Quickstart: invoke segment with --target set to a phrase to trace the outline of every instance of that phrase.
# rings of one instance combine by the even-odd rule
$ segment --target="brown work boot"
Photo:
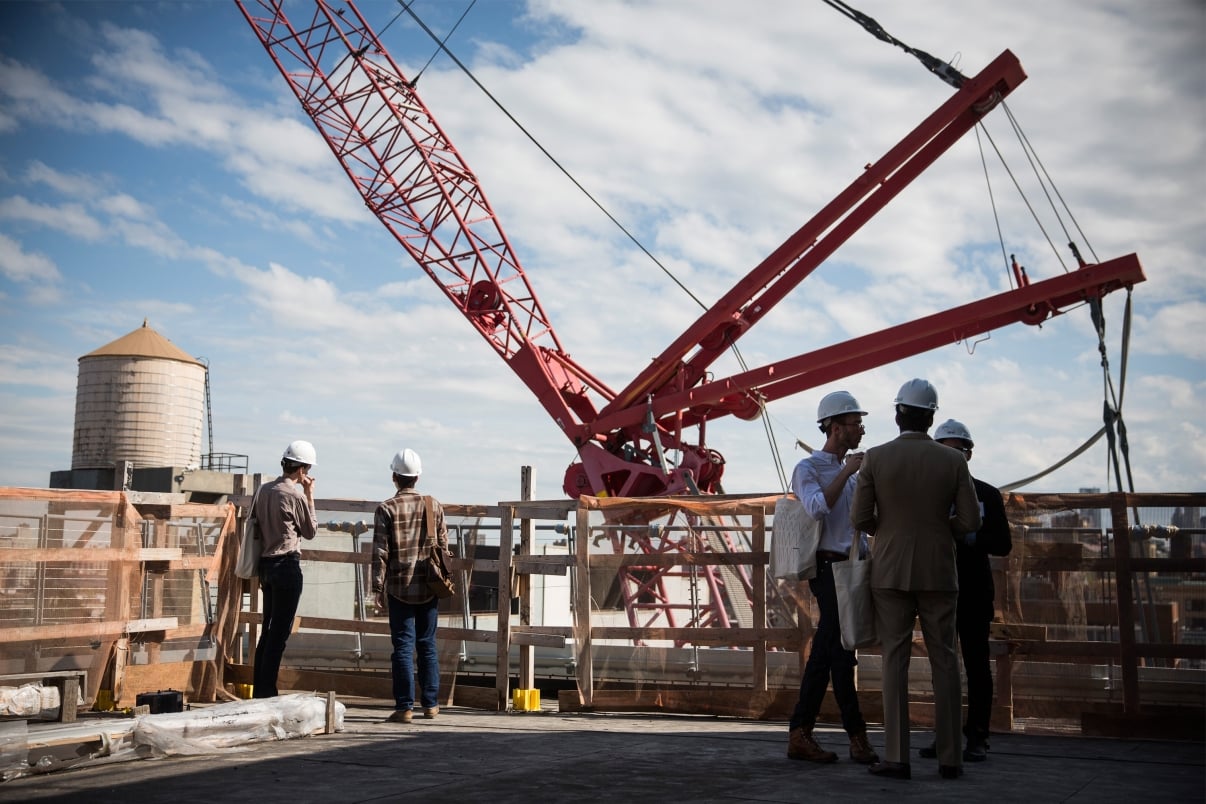
[[[879,757],[870,745],[865,731],[851,736],[849,754],[851,760],[857,763],[870,765],[879,761]]]
[[[790,731],[787,756],[791,759],[802,760],[821,763],[830,763],[835,761],[839,758],[836,753],[822,749],[812,736],[811,731],[798,727]]]

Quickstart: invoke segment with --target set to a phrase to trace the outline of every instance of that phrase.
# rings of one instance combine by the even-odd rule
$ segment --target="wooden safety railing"
[[[497,544],[450,561],[465,581],[496,574],[496,600],[483,627],[445,615],[440,630],[444,688],[455,703],[501,710],[509,706],[512,677],[526,690],[548,681],[534,670],[539,650],[568,651],[574,690],[560,692],[562,708],[677,710],[785,718],[794,699],[812,628],[807,594],[766,579],[773,495],[643,500],[520,501],[444,507],[451,522],[473,523],[497,533]],[[251,488],[222,505],[151,505],[125,493],[0,488],[0,567],[5,593],[0,599],[0,675],[84,670],[89,702],[104,688],[123,706],[144,690],[183,688],[193,701],[215,700],[252,681],[247,651],[257,637],[259,594],[233,574],[241,512]],[[1206,677],[1206,552],[1199,514],[1206,511],[1206,494],[1127,494],[1007,495],[1015,545],[1013,555],[996,560],[999,622],[994,626],[999,708],[1007,728],[1013,716],[1116,717],[1134,721],[1174,706],[1191,715],[1201,712]],[[743,597],[728,588],[725,606],[748,605],[741,624],[720,628],[615,619],[623,612],[602,616],[600,582],[625,569],[698,571],[723,567],[742,570],[725,578],[749,578]],[[281,687],[389,697],[388,655],[325,669],[295,658],[315,631],[383,639],[389,632],[384,616],[302,616],[282,670]],[[732,521],[746,545],[720,553],[713,548],[612,552],[600,537],[618,522],[651,522],[675,509],[693,521]],[[1104,666],[1119,686],[1106,700],[1044,699],[1025,678],[1044,667]],[[625,658],[675,655],[685,645],[735,668],[739,682],[712,683],[704,667],[689,677],[643,665],[638,683],[615,680]],[[533,576],[567,577],[572,591],[568,623],[532,623]],[[461,642],[492,646],[495,672],[493,689],[459,685]],[[371,559],[367,551],[306,549],[307,567],[349,566],[364,574]],[[541,522],[563,523],[569,548],[564,555],[533,555],[534,532]],[[370,520],[377,501],[319,500],[321,514]],[[1151,677],[1171,678],[1190,694],[1152,692]],[[799,606],[797,622],[782,622],[783,600]],[[874,667],[875,649],[863,652],[866,667]],[[469,611],[457,598],[447,612]],[[1168,524],[1174,508],[1182,525]],[[862,695],[877,697],[872,682]]]

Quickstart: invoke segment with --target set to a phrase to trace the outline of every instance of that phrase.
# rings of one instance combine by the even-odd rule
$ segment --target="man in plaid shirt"
[[[419,559],[425,556],[432,540],[447,552],[447,533],[442,506],[433,498],[421,496],[414,488],[421,473],[421,457],[411,449],[404,449],[394,456],[391,467],[397,493],[377,507],[374,518],[372,587],[378,610],[388,609],[392,647],[391,664],[395,710],[386,720],[390,722],[410,723],[415,702],[414,655],[418,655],[419,699],[425,717],[431,719],[438,715],[439,670],[436,637],[438,621],[438,598],[428,589],[425,568],[415,568]]]

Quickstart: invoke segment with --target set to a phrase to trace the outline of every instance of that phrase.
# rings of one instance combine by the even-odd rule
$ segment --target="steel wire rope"
[[[457,20],[444,37],[444,39],[437,42],[438,46],[422,67],[408,83],[411,88],[416,87],[421,76],[432,63],[442,48],[460,25],[475,5],[478,0],[471,0]],[[398,0],[399,5],[402,6],[394,16],[378,33],[378,39],[383,34],[400,18],[403,13],[408,13],[415,0],[403,3],[402,0]]]
[[[1123,490],[1121,468],[1125,464],[1129,490],[1134,491],[1132,468],[1129,459],[1129,445],[1121,412],[1129,350],[1129,342],[1132,302],[1132,292],[1128,290],[1124,314],[1119,387],[1116,393],[1109,365],[1104,313],[1100,299],[1087,301],[1097,337],[1103,375],[1103,419],[1105,424],[1079,448],[1044,471],[1013,483],[1010,488],[1017,488],[1058,469],[1083,452],[1103,436],[1107,435],[1107,482],[1109,470],[1113,466],[1117,490]],[[1083,262],[1064,220],[1065,213],[1096,261],[1095,252],[1055,182],[1007,104],[1001,104],[1040,186],[1078,262]],[[1065,273],[1068,269],[1036,211],[987,129],[981,123],[977,128],[977,140],[980,128],[991,145]],[[1059,206],[1052,198],[1059,198]]]
[[[1106,346],[1103,305],[1099,298],[1088,302],[1098,338],[1098,345],[1103,371],[1103,417],[1106,425],[1078,449],[1047,470],[1014,483],[1011,488],[1016,488],[1053,471],[1080,454],[1099,439],[1103,433],[1107,435],[1107,478],[1112,463],[1118,488],[1122,490],[1121,463],[1125,463],[1130,491],[1134,491],[1133,476],[1129,458],[1129,446],[1121,410],[1127,362],[1132,298],[1132,292],[1128,288],[1124,319],[1119,390],[1116,395],[1109,370],[1108,351]],[[1096,254],[1064,198],[1007,104],[1003,100],[1001,104],[1060,226],[1069,241],[1068,245],[1080,264],[1084,264],[1052,196],[1058,198],[1074,228],[1083,240],[1095,260]],[[876,20],[839,0],[821,0],[859,24],[876,38],[900,48],[916,58],[931,72],[958,89],[968,79],[949,63],[943,63],[924,51],[912,47],[890,35]],[[980,123],[977,128],[982,129],[1054,254],[1066,274],[1068,268],[1026,195],[987,129]],[[1004,253],[1003,241],[994,201],[993,212]],[[1137,507],[1134,513],[1138,522]],[[984,165],[982,145],[981,160]]]
[[[1135,482],[1130,463],[1130,448],[1122,415],[1122,406],[1126,383],[1126,366],[1130,349],[1131,292],[1128,288],[1123,319],[1122,356],[1120,360],[1118,390],[1114,389],[1106,340],[1105,313],[1099,298],[1087,302],[1097,337],[1097,350],[1101,357],[1102,381],[1102,418],[1105,423],[1075,454],[1082,452],[1106,434],[1106,466],[1107,486],[1112,465],[1117,491],[1123,491],[1122,466],[1126,467],[1126,480],[1131,493],[1135,493]],[[1079,265],[1084,263],[1060,211],[1062,209],[1093,258],[1097,259],[1094,248],[1048,170],[1008,105],[1001,103],[1039,184]],[[1070,271],[1044,228],[1039,224],[1065,274]],[[1066,459],[1039,475],[1044,475],[1066,463]],[[1133,513],[1138,523],[1137,506]],[[1058,206],[1053,199],[1053,195],[1059,202]]]
[[[876,38],[900,48],[916,58],[932,73],[957,89],[968,79],[949,62],[943,62],[925,51],[910,46],[890,34],[873,18],[838,0],[821,0],[828,5],[859,24]]]
[[[1106,341],[1103,302],[1100,298],[1087,301],[1098,342],[1098,349],[1102,370],[1103,426],[1077,449],[1042,472],[1001,488],[1012,490],[1053,472],[1084,452],[1105,434],[1107,441],[1106,464],[1106,484],[1108,489],[1112,467],[1117,490],[1123,491],[1121,468],[1126,466],[1127,488],[1134,494],[1134,484],[1125,423],[1121,413],[1128,359],[1132,302],[1132,291],[1128,288],[1123,321],[1119,385],[1116,393],[1109,366],[1108,347]],[[1060,227],[1079,266],[1085,264],[1060,211],[1061,206],[1096,262],[1096,253],[1068,204],[1008,104],[1002,101],[1003,110],[1053,214]],[[986,127],[981,122],[977,126],[977,143],[982,129],[1050,247],[1065,274],[1070,271]],[[1144,573],[1132,578],[1135,599],[1143,610],[1140,625],[1145,641],[1148,637],[1150,607],[1153,603],[1148,575]],[[1142,525],[1138,506],[1132,506],[1132,515],[1136,526]],[[1004,243],[994,201],[993,210],[1004,255]],[[1143,608],[1143,598],[1139,591],[1141,583],[1146,588],[1148,608]],[[981,145],[981,160],[985,167],[985,178],[991,188]],[[1006,273],[1012,284],[1011,273],[1007,262]],[[1058,206],[1053,199],[1053,195],[1060,200]]]
[[[1010,179],[1039,230],[1050,247],[1057,260],[1066,273],[1067,268],[1059,254],[1058,250],[1030,199],[1010,167],[992,135],[983,124],[979,123],[976,128],[978,143],[981,130],[997,156],[1002,168]],[[1004,251],[1004,239],[998,222],[998,235],[1001,239],[1003,253]],[[1009,265],[1006,261],[1006,273],[1009,274]],[[1019,132],[1015,123],[1015,133]],[[996,216],[996,210],[994,205],[994,219]],[[1058,210],[1056,214],[1058,219]]]
[[[1001,226],[1000,216],[996,204],[996,198],[992,186],[983,144],[981,140],[981,125],[976,125],[975,130],[978,149],[980,156],[981,165],[985,178],[986,186],[995,226],[1001,248],[1001,253],[1007,279],[1012,287],[1013,281]]]
[[[402,8],[386,27],[392,24],[403,13],[407,13],[453,62],[479,89],[559,171],[647,257],[696,304],[705,311],[710,309],[681,281],[571,173],[543,145],[477,78],[471,70],[448,48],[446,41],[451,32],[441,41],[412,8],[414,0],[403,5],[402,0],[398,1]],[[786,485],[773,430],[762,416],[764,429],[770,442],[770,447],[781,482]],[[748,366],[735,343],[728,344],[743,372],[748,372]],[[756,401],[764,415],[766,408],[764,400],[758,395]],[[465,18],[463,13],[457,25]],[[417,79],[411,81],[412,87]]]
[[[900,48],[917,59],[930,72],[957,89],[968,79],[949,62],[943,62],[925,51],[910,46],[890,34],[873,18],[839,0],[821,0],[832,8],[860,25],[878,39]],[[776,464],[785,493],[788,489],[788,483],[782,466],[780,454],[776,445],[775,450]],[[768,432],[773,432],[765,405],[760,398],[759,403]],[[813,448],[797,437],[794,443],[809,453],[814,452]],[[1000,228],[998,219],[998,233],[1000,240]],[[994,202],[994,219],[996,214]]]
[[[1041,472],[1010,484],[1007,490],[1013,490],[1053,472],[1081,454],[1106,434],[1107,438],[1107,476],[1113,465],[1118,490],[1123,490],[1120,465],[1125,463],[1130,491],[1134,491],[1132,472],[1129,459],[1129,448],[1121,410],[1129,350],[1132,292],[1128,289],[1124,317],[1119,388],[1116,394],[1110,372],[1105,332],[1105,322],[1101,299],[1087,301],[1097,336],[1103,374],[1103,419],[1106,424],[1070,454]],[[1007,104],[1002,105],[1029,163],[1074,254],[1080,263],[1080,256],[1060,212],[1060,205],[1095,260],[1095,252],[1059,189]],[[1068,274],[1068,268],[1030,201],[991,135],[981,123],[977,128],[977,141],[981,128],[990,144],[1064,271]],[[1005,250],[998,219],[997,226],[1003,254]],[[1052,197],[1060,199],[1058,207]]]
[[[1038,179],[1045,185],[1049,184],[1052,191],[1058,199],[1062,208],[1072,222],[1074,228],[1086,245],[1096,261],[1097,258],[1091,243],[1059,189],[1055,182],[1022,128],[1017,122],[1011,108],[1003,100],[1002,105],[1004,111],[1014,128],[1026,152],[1033,155],[1034,161],[1041,170],[1042,178]],[[1066,236],[1072,241],[1066,227],[1060,217],[1060,222]],[[1052,201],[1052,206],[1058,218],[1058,211]]]
[[[1106,424],[1070,454],[1041,472],[1010,484],[1006,490],[1016,489],[1048,474],[1065,465],[1099,440],[1103,435],[1107,435],[1107,486],[1110,467],[1114,468],[1117,488],[1122,491],[1121,465],[1125,464],[1130,491],[1134,491],[1132,470],[1129,459],[1129,445],[1121,412],[1128,358],[1132,294],[1128,289],[1124,315],[1119,388],[1116,394],[1109,368],[1108,350],[1105,337],[1105,323],[1101,300],[1087,301],[1098,340],[1098,349],[1103,370],[1103,419]],[[1037,180],[1074,254],[1080,263],[1080,256],[1060,210],[1060,206],[1096,261],[1095,252],[1055,182],[1007,104],[1002,105]],[[982,130],[1054,254],[1067,274],[1068,268],[1030,201],[991,135],[981,122],[977,127],[977,142]],[[993,212],[1004,256],[1005,248],[994,199]],[[981,145],[981,159],[988,183],[988,172]],[[1013,280],[1006,264],[1006,274]],[[1058,207],[1052,198],[1059,198]],[[988,191],[992,198],[991,184]]]
[[[453,62],[474,84],[564,176],[642,252],[652,261],[694,301],[702,308],[707,309],[705,305],[667,268],[586,188],[577,180],[509,110],[506,106],[481,83],[474,74],[435,34],[411,8],[412,2],[404,7],[403,11],[408,14]]]

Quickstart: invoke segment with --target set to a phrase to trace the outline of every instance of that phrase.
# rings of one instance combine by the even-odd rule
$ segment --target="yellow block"
[[[109,712],[114,710],[115,706],[112,690],[99,688],[94,706],[95,711]]]
[[[513,709],[517,711],[540,711],[541,707],[540,700],[540,691],[537,689],[515,689],[513,692]]]
[[[234,684],[234,691],[236,695],[243,699],[251,699],[253,696],[253,685],[249,684]]]

